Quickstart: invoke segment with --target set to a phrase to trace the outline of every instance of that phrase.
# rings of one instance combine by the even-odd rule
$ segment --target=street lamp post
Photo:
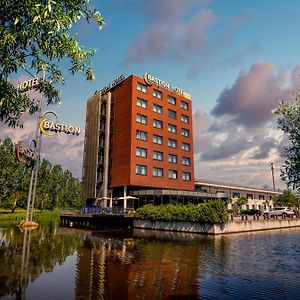
[[[274,172],[274,166],[273,168],[274,163],[272,162],[270,163],[271,167],[272,180],[273,184],[273,189],[275,192],[275,187]]]

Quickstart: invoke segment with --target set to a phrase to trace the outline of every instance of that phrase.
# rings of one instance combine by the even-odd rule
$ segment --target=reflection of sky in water
[[[51,272],[45,272],[40,275],[36,280],[29,285],[26,291],[26,295],[31,295],[25,298],[30,299],[74,299],[75,295],[75,288],[76,266],[77,255],[76,253],[66,258],[63,265],[56,264]]]
[[[214,247],[206,249],[207,253],[203,253],[203,263],[200,268],[199,292],[202,299],[210,299],[222,296],[222,299],[243,299],[251,297],[253,299],[299,299],[300,265],[299,257],[300,251],[300,229],[288,229],[281,230],[222,236],[217,237]]]

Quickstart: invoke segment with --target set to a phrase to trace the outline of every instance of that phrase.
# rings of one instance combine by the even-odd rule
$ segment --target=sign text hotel
[[[34,77],[34,78],[17,84],[17,90],[22,91],[20,92],[24,92],[34,87],[39,85],[39,84],[44,80],[37,77]]]

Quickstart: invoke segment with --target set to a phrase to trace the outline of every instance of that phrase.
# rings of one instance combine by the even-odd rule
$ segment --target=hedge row
[[[228,220],[228,215],[223,201],[219,200],[212,200],[212,201],[199,205],[187,204],[189,205],[175,204],[177,205],[172,204],[162,205],[157,206],[151,205],[146,205],[138,209],[135,214],[135,218],[145,219],[153,221],[179,221],[196,222],[212,224],[226,224]]]

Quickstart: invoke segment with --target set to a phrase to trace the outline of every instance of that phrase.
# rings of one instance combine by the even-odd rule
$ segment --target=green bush
[[[181,221],[196,222],[212,224],[226,224],[228,220],[228,215],[223,201],[219,200],[215,200],[199,205],[187,204],[189,205],[176,204],[178,205],[170,204],[157,206],[151,205],[146,205],[138,209],[135,214],[135,218],[146,219],[153,221]]]

